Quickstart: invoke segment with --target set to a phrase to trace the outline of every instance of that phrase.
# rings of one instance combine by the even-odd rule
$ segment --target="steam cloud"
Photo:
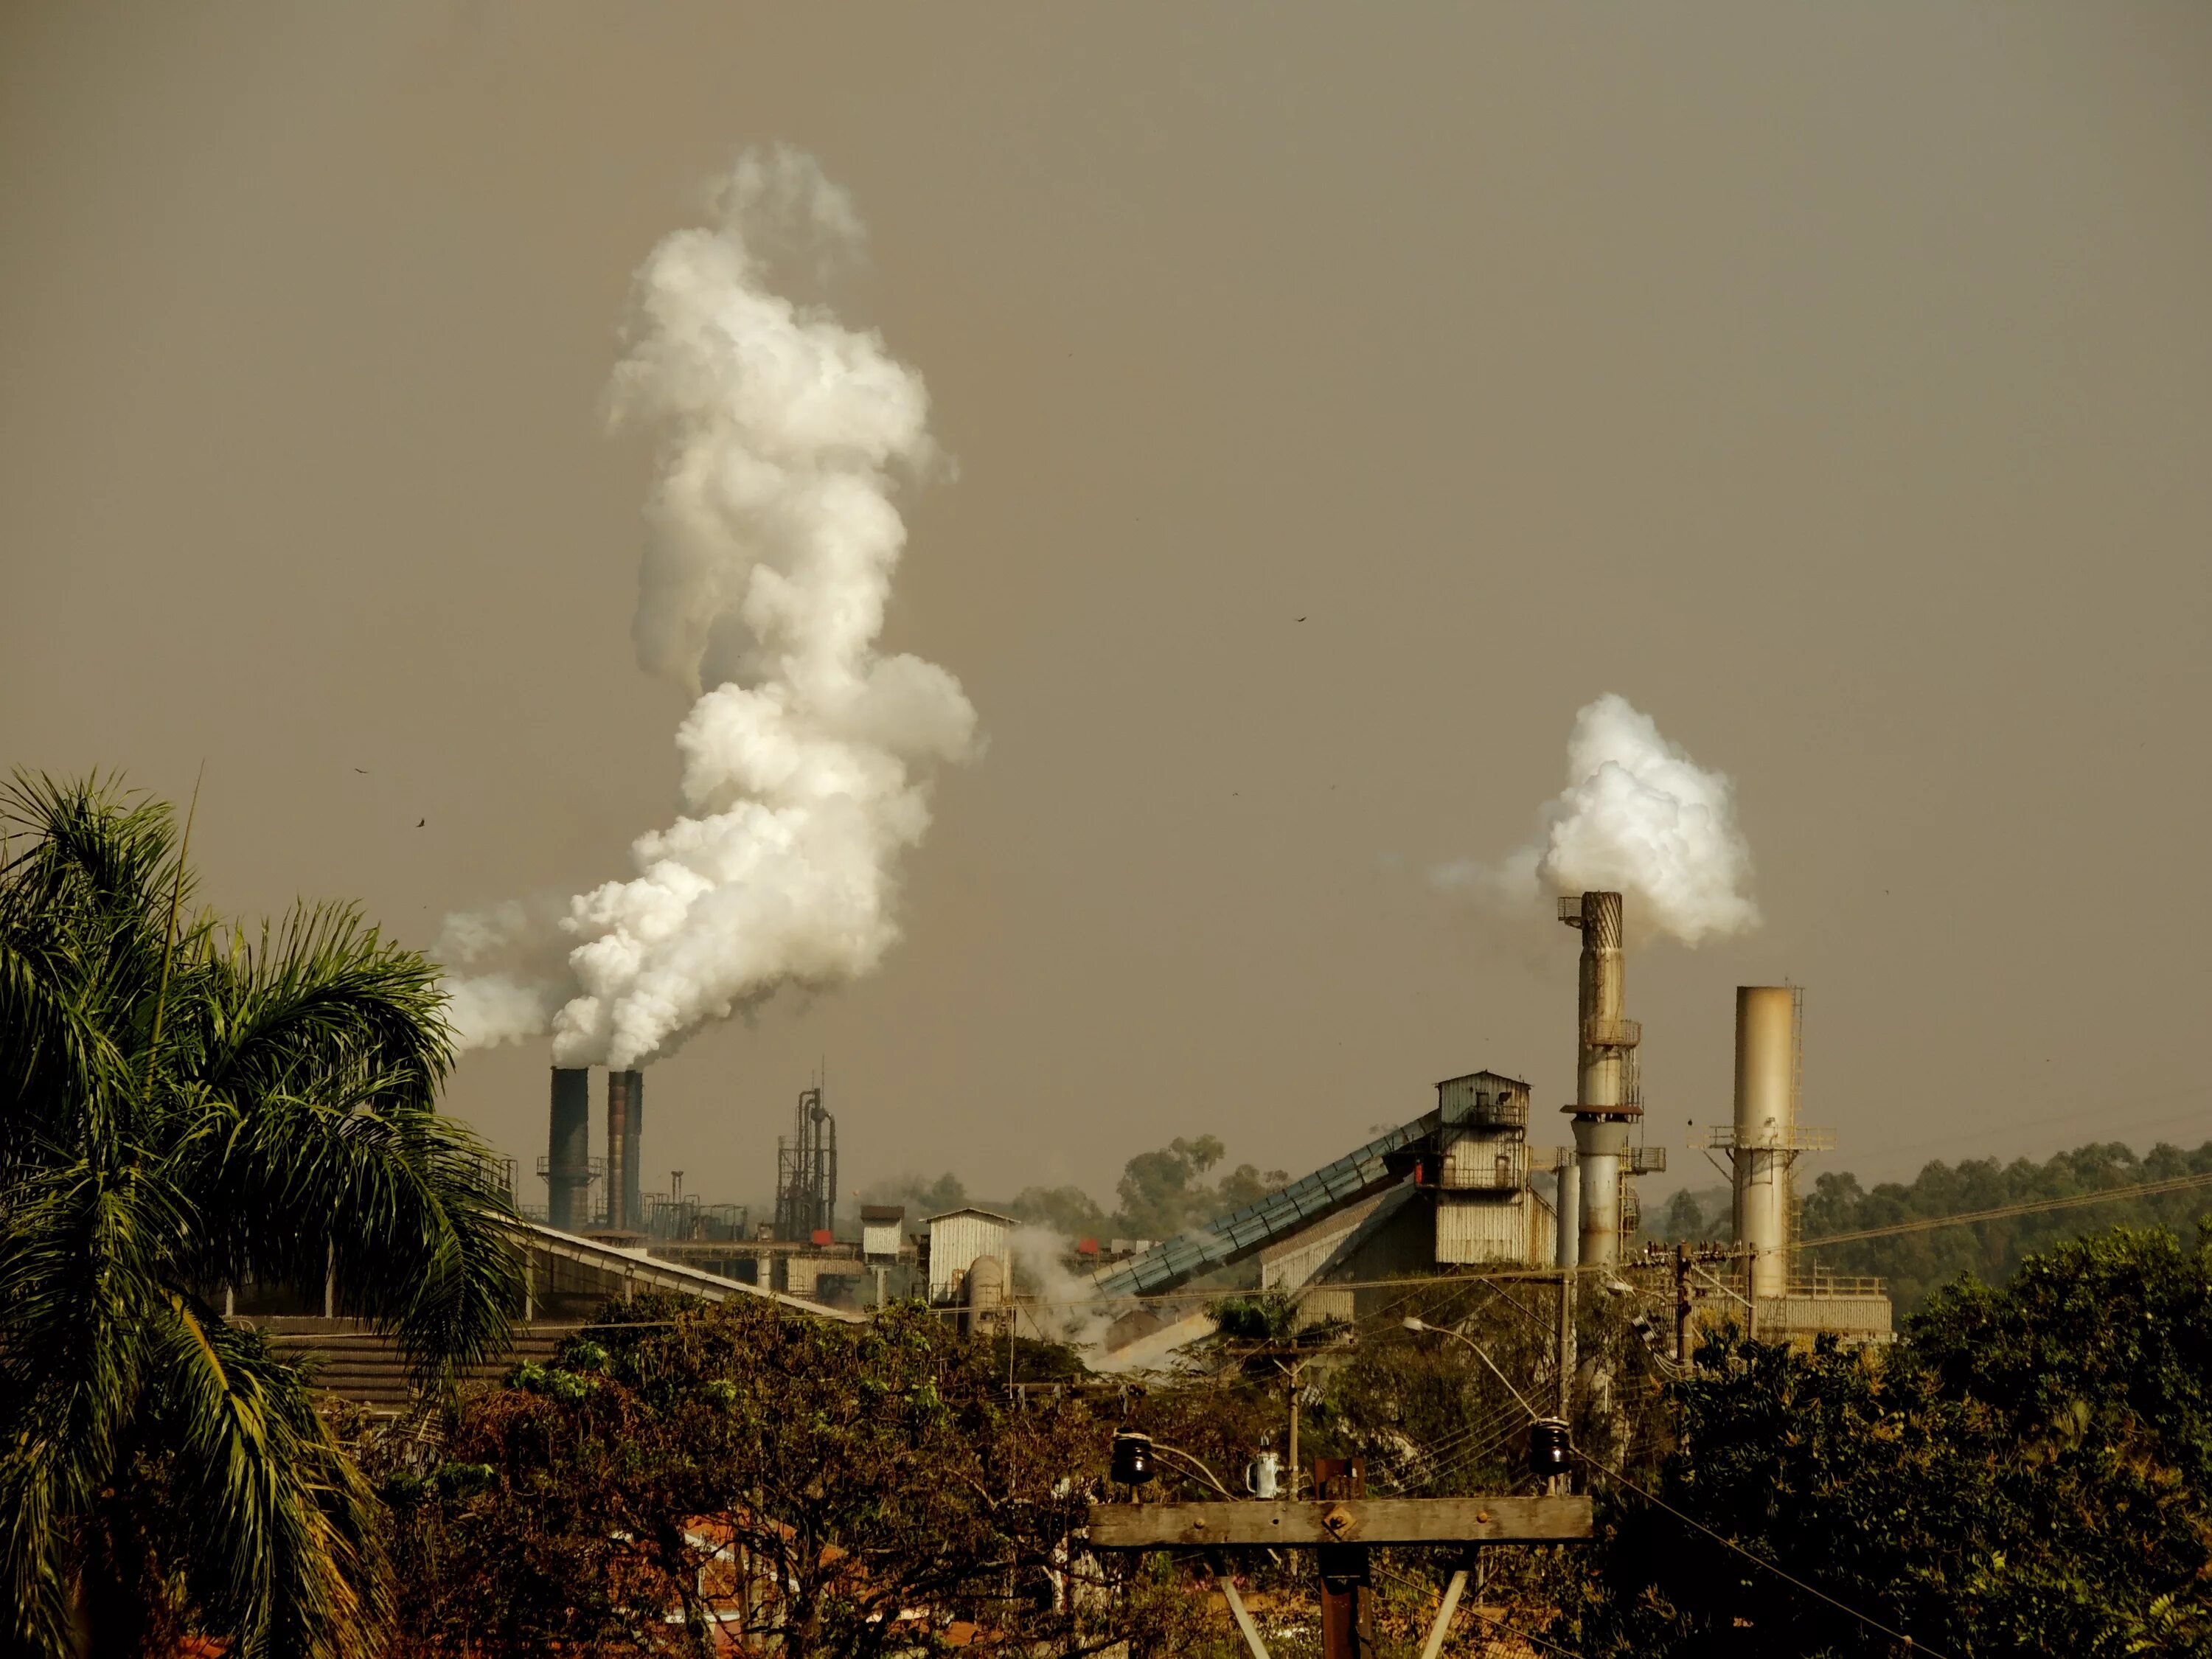
[[[615,429],[652,429],[661,440],[632,635],[641,666],[674,679],[697,697],[677,733],[683,815],[632,843],[635,874],[555,904],[514,904],[447,919],[434,954],[449,965],[450,1014],[465,1048],[553,1032],[556,1063],[633,1067],[667,1054],[696,1028],[792,983],[829,984],[869,972],[899,935],[893,916],[897,856],[927,830],[929,769],[973,752],[976,717],[955,677],[933,663],[875,648],[906,529],[891,498],[896,477],[933,459],[922,379],[889,354],[880,338],[771,290],[765,257],[796,252],[828,262],[856,250],[861,231],[850,200],[806,155],[781,149],[744,155],[714,195],[712,224],[669,234],[641,267],[608,406]]]
[[[1663,738],[1653,720],[1618,695],[1606,694],[1578,711],[1568,745],[1567,787],[1543,808],[1537,838],[1495,866],[1462,862],[1436,871],[1437,882],[1506,907],[1526,908],[1549,893],[1571,894],[1591,889],[1620,890],[1641,926],[1665,932],[1689,945],[1755,928],[1761,920],[1752,896],[1752,853],[1734,817],[1733,787],[1725,774],[1700,769],[1681,748]]]

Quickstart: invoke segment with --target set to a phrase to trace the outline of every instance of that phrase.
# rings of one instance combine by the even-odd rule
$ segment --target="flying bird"
[[[417,828],[424,827],[427,823],[427,818],[422,818],[418,820]]]
[[[368,775],[366,769],[356,767],[351,769],[356,773],[362,775]]]
[[[1308,618],[1302,615],[1301,617],[1296,619],[1297,623],[1303,623]]]

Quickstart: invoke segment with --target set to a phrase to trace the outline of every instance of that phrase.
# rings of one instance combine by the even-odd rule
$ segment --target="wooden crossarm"
[[[1255,1501],[1097,1504],[1088,1510],[1089,1539],[1095,1550],[1136,1550],[1175,1547],[1301,1547],[1337,1543],[1465,1545],[1569,1541],[1590,1538],[1594,1530],[1591,1499],[1586,1496],[1538,1497],[1506,1496],[1433,1498],[1374,1498],[1292,1502]]]

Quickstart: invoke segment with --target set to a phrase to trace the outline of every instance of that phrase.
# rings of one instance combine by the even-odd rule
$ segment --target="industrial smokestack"
[[[609,1230],[635,1231],[641,1225],[639,1158],[642,1112],[642,1072],[635,1070],[610,1071],[607,1077],[606,1170]]]
[[[574,1231],[583,1224],[589,1184],[589,1069],[556,1066],[551,1069],[550,1132],[545,1173],[548,1188],[548,1222],[558,1230]]]
[[[1735,1237],[1749,1249],[1752,1295],[1758,1298],[1786,1295],[1789,1276],[1790,1166],[1798,1146],[1796,1127],[1802,993],[1794,987],[1737,987],[1733,1139]]]
[[[1614,891],[1586,891],[1577,898],[1559,900],[1560,920],[1582,932],[1577,1010],[1577,1100],[1571,1107],[1578,1173],[1578,1259],[1581,1265],[1607,1265],[1618,1260],[1621,1230],[1622,1160],[1628,1150],[1628,1123],[1641,1114],[1634,1051],[1640,1041],[1640,1025],[1622,1017],[1622,895]]]

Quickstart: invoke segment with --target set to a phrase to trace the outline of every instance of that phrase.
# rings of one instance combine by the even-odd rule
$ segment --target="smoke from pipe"
[[[1536,838],[1496,865],[1460,862],[1434,872],[1439,884],[1513,910],[1525,910],[1547,895],[1607,890],[1622,891],[1638,929],[1664,932],[1689,945],[1755,928],[1761,920],[1753,896],[1751,848],[1735,820],[1732,783],[1724,774],[1703,769],[1623,697],[1609,692],[1579,710],[1568,743],[1567,788],[1543,807]]]
[[[712,223],[665,237],[639,270],[608,410],[615,430],[651,430],[660,441],[632,635],[641,666],[677,681],[697,698],[678,731],[682,815],[632,843],[634,874],[553,905],[515,903],[447,919],[434,954],[449,965],[450,1014],[465,1048],[553,1032],[556,1064],[635,1068],[669,1053],[690,1032],[792,982],[823,986],[869,972],[898,937],[893,913],[897,856],[927,830],[930,769],[974,752],[976,717],[955,677],[933,663],[875,647],[906,530],[892,500],[895,480],[933,459],[921,377],[890,355],[881,339],[772,289],[766,259],[795,253],[829,264],[858,251],[861,227],[849,199],[807,155],[781,149],[744,155],[714,195]]]

